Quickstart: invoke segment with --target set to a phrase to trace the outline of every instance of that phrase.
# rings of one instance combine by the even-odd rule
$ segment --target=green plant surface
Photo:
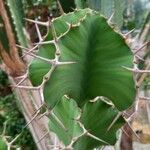
[[[7,146],[3,139],[0,137],[0,150],[7,150]]]
[[[79,125],[76,120],[80,115],[81,113],[79,108],[78,107],[76,102],[72,99],[68,98],[65,96],[64,96],[61,101],[57,104],[53,111],[53,115],[50,116],[49,126],[52,132],[53,131],[54,131],[60,139],[65,145],[69,145],[71,142],[72,138],[79,136],[83,131],[81,127]]]
[[[64,96],[61,100],[55,107],[53,111],[55,115],[55,117],[52,115],[49,117],[50,119],[49,125],[50,129],[56,133],[59,138],[66,146],[73,142],[73,145],[74,149],[90,150],[101,145],[114,145],[117,139],[116,138],[116,131],[125,123],[123,118],[120,116],[117,118],[115,122],[114,121],[116,117],[117,117],[119,112],[118,110],[114,108],[114,106],[106,102],[101,98],[98,98],[97,101],[89,102],[85,104],[81,111],[74,100]],[[84,134],[84,130],[85,130],[93,136],[97,137],[97,139],[95,139],[87,134]],[[83,129],[83,127],[79,124],[83,125],[85,129]]]
[[[27,45],[27,39],[24,32],[24,16],[25,18],[24,13],[23,5],[22,1],[18,0],[7,0],[7,4],[9,8],[10,14],[13,21],[13,24],[16,32],[17,38],[19,42],[22,46],[27,47],[28,43]]]
[[[97,140],[89,136],[84,136],[84,137],[79,139],[79,141],[75,143],[75,147],[79,148],[77,149],[82,149],[88,150],[92,149],[101,145],[114,145],[116,142],[117,141],[116,136],[116,131],[125,123],[124,119],[120,116],[118,116],[119,112],[114,106],[104,101],[103,102],[103,98],[100,98],[96,100],[98,101],[92,102],[87,102],[82,109],[82,114],[80,119],[86,130],[90,132],[90,134],[91,134],[98,138],[100,140]]]
[[[86,14],[86,10],[82,10],[84,11],[75,11],[74,13],[70,13],[66,15],[61,16],[61,19],[56,19],[54,23],[55,28],[57,35],[58,36],[59,36],[63,33],[65,33],[68,29],[68,24],[67,26],[66,22],[73,24],[77,24],[80,20],[82,17],[83,19]],[[35,86],[39,86],[37,85],[41,84],[43,77],[49,70],[51,67],[52,66],[42,61],[38,59],[34,59],[34,62],[33,60],[32,64],[29,69],[30,71],[30,76],[31,80],[34,85]],[[45,45],[40,47],[39,55],[45,58],[54,59],[55,55],[54,57],[55,48],[54,45]],[[53,40],[53,37],[51,32],[47,35],[46,41],[51,40]],[[39,67],[37,71],[37,66]],[[51,50],[46,50],[49,49]],[[40,67],[40,71],[39,69]],[[37,79],[38,77],[38,81]]]
[[[131,52],[124,39],[109,26],[106,19],[99,14],[95,12],[88,9],[83,10],[75,11],[75,13],[70,13],[64,16],[60,17],[54,21],[54,26],[56,30],[57,35],[64,33],[67,29],[67,23],[75,23],[78,19],[79,21],[76,26],[72,26],[70,30],[63,36],[58,40],[58,44],[61,50],[61,54],[60,61],[70,61],[77,62],[74,64],[61,66],[56,68],[52,74],[50,80],[46,84],[44,88],[44,96],[45,100],[52,109],[60,100],[62,96],[66,94],[70,97],[76,100],[79,106],[81,107],[88,101],[98,96],[102,96],[106,97],[113,102],[116,108],[121,111],[126,109],[131,106],[134,100],[135,96],[135,90],[133,77],[132,73],[124,69],[123,66],[129,67],[133,67],[132,63],[133,57]],[[51,65],[44,66],[44,62],[41,63],[41,60],[35,59],[30,67],[30,77],[33,85],[39,85],[42,81],[42,77],[45,73],[49,71]],[[55,50],[52,45],[41,45],[42,50],[39,51],[39,55],[47,58],[51,58],[55,55],[50,53]],[[80,13],[79,17],[76,16]],[[84,15],[86,17],[80,17]],[[59,21],[59,24],[55,23]],[[61,26],[62,23],[65,26]]]

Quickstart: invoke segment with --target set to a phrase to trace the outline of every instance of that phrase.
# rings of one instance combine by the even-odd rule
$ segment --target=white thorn
[[[114,11],[107,21],[108,23],[109,24],[110,24],[112,19],[114,16],[115,12]]]
[[[44,26],[48,27],[49,25],[50,27],[50,23],[48,21],[46,22],[36,21],[31,19],[25,18],[25,20],[30,22]]]
[[[43,41],[39,28],[37,23],[35,23],[35,25],[37,33],[39,40],[39,41]]]
[[[45,42],[41,41],[37,43],[34,43],[34,45],[39,45],[50,44],[54,44],[55,43],[54,40],[50,40],[52,41],[43,41]]]
[[[67,131],[66,127],[64,125],[61,121],[54,113],[55,112],[51,112],[52,117],[54,118],[61,127],[62,129],[63,127],[63,130]]]
[[[107,129],[107,133],[109,131],[119,118],[122,114],[122,112],[119,112],[115,117],[112,122]]]
[[[61,15],[65,14],[64,13],[64,11],[61,5],[59,0],[57,0],[57,2]]]
[[[27,50],[28,52],[29,49],[20,45],[16,44],[17,47],[23,49]]]
[[[133,72],[136,73],[150,73],[150,70],[142,70],[131,68],[127,68],[129,67],[122,66],[123,68]]]
[[[124,119],[133,133],[137,138],[139,141],[140,143],[141,140],[139,136],[135,133],[127,119],[124,118]]]
[[[143,96],[139,97],[139,99],[148,100],[150,100],[150,97],[141,97]]]
[[[58,62],[55,64],[59,65],[63,65],[74,64],[78,62],[76,62]]]
[[[16,85],[17,86],[18,86],[24,82],[28,77],[29,76],[23,76],[25,77],[21,79]]]
[[[14,85],[10,85],[11,87],[23,89],[32,90],[38,90],[40,88],[38,87],[26,86],[20,86]]]
[[[35,143],[37,144],[43,140],[49,133],[49,131],[48,131]]]
[[[122,35],[125,37],[125,38],[130,35],[134,30],[135,32],[135,28],[131,30],[125,34]]]
[[[24,128],[28,127],[38,115],[40,111],[40,109],[39,109],[29,122],[26,124]]]
[[[48,59],[34,54],[30,52],[31,53],[29,53],[25,51],[24,52],[24,53],[33,57],[41,60],[46,62],[50,64],[53,64],[54,62],[54,60]]]
[[[23,57],[24,57],[31,52],[35,50],[36,50],[36,47],[37,49],[39,45],[35,45],[33,48],[29,49],[19,45],[15,45],[20,48],[21,48],[25,51],[27,51],[23,53],[27,53],[22,56]]]
[[[138,55],[135,55],[135,57],[136,57],[140,60],[145,61],[143,58]]]

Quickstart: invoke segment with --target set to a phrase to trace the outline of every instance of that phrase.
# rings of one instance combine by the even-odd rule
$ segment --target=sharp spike
[[[49,145],[47,146],[51,149],[49,150],[53,149],[51,150],[58,150],[56,149],[60,150],[64,150],[63,149],[60,145]]]
[[[39,45],[50,44],[54,44],[54,40],[49,40],[51,41],[41,41],[38,43],[34,43],[34,45],[38,45],[39,47]]]
[[[22,86],[10,85],[11,87],[23,89],[32,90],[38,90],[40,88],[38,87],[26,86]]]
[[[131,71],[135,73],[150,73],[150,70],[142,70],[131,68],[127,68],[129,67],[121,66],[125,69]]]
[[[147,42],[146,42],[138,49],[133,53],[136,54],[140,51],[150,43],[150,41],[149,41]]]
[[[144,62],[145,60],[141,57],[139,55],[135,55],[135,57],[136,57],[140,60]]]
[[[61,5],[59,0],[57,0],[57,2],[61,15],[65,14],[64,13],[64,11]]]
[[[119,118],[122,114],[122,112],[119,112],[113,120],[109,127],[108,126],[107,133],[109,131]]]
[[[135,28],[131,30],[125,34],[124,35],[125,39],[126,38],[134,31],[135,31]]]
[[[44,98],[43,89],[43,85],[41,83],[39,91],[40,96],[41,104],[44,104]]]
[[[21,85],[28,77],[29,76],[26,76],[20,80],[16,85],[17,86]],[[13,89],[12,88],[12,90],[13,90]]]
[[[115,12],[114,11],[107,21],[108,23],[109,24],[110,24],[112,19],[114,16]]]
[[[39,40],[39,41],[43,41],[43,39],[38,26],[35,22],[35,25],[37,33]]]
[[[49,112],[45,111],[47,112],[45,112],[38,118],[40,119],[45,116],[47,116],[51,113]]]
[[[15,45],[20,48],[21,48],[25,51],[27,51],[24,53],[27,53],[20,57],[24,57],[31,52],[34,52],[32,51],[36,50],[36,47],[37,49],[39,45],[35,45],[33,48],[29,49],[19,45]]]
[[[7,124],[8,120],[6,122],[5,120],[3,127],[4,125],[3,130],[1,136],[3,137],[5,135],[6,131]]]
[[[19,134],[9,143],[10,147],[11,147],[11,146],[21,135],[21,133]]]
[[[141,140],[139,136],[135,133],[130,124],[127,120],[125,117],[124,119],[133,133],[136,137],[138,141],[139,140],[140,143],[141,141]]]
[[[95,136],[88,132],[86,135],[96,140],[106,144],[109,145],[111,145],[109,143]]]
[[[51,111],[51,115],[57,122],[65,131],[67,131],[66,127],[65,127],[58,117],[52,112]]]
[[[38,112],[36,111],[40,111],[43,106],[44,108],[45,103],[41,104],[36,110],[34,114],[33,112],[33,116]]]
[[[31,52],[29,53],[25,51],[24,52],[24,53],[33,57],[41,60],[46,62],[50,64],[53,64],[54,62],[54,60],[52,60],[39,56],[32,53]]]
[[[27,50],[28,52],[29,49],[20,45],[16,44],[17,47],[23,49]]]
[[[139,99],[148,100],[149,102],[150,98],[150,97],[141,97],[143,96],[139,97]]]
[[[129,138],[131,138],[123,128],[121,128],[122,132],[126,134],[125,135]]]
[[[50,26],[50,23],[49,22],[45,22],[37,21],[31,19],[25,18],[25,20],[39,25],[46,26],[46,27]]]
[[[76,62],[58,62],[55,64],[59,65],[63,65],[74,64],[78,62]]]
[[[38,115],[40,112],[40,110],[38,110],[31,120],[26,124],[24,128],[28,127]]]
[[[37,144],[41,142],[49,133],[49,131],[48,131],[35,143]]]
[[[70,150],[75,142],[80,138],[87,134],[89,132],[85,131],[87,132],[84,132],[78,136],[77,137],[73,137],[70,144],[65,148]]]

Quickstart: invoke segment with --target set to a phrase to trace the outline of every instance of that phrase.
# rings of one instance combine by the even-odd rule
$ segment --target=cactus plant
[[[110,16],[114,16],[111,19],[112,23],[118,27],[121,28],[123,24],[123,14],[125,10],[127,7],[128,2],[125,0],[110,0],[112,1],[108,0],[75,0],[76,7],[79,8],[83,8],[88,7],[94,10],[98,11],[106,17],[109,18]]]
[[[23,5],[22,1],[18,0],[20,1],[16,0],[12,1],[13,0],[7,0],[6,2],[9,8],[10,14],[11,14],[11,18],[12,18],[16,33],[17,37],[18,40],[21,45],[27,47],[28,43],[27,45],[27,39],[24,32],[24,22],[23,18],[25,17],[23,6]]]
[[[123,66],[132,67],[133,56],[129,48],[120,34],[114,31],[114,29],[108,24],[106,19],[98,13],[89,9],[85,9],[83,10],[76,10],[72,13],[66,14],[53,20],[47,37],[44,42],[40,42],[39,50],[35,60],[34,59],[29,68],[30,78],[34,86],[35,86],[42,91],[41,97],[51,109],[53,115],[49,115],[50,122],[49,124],[51,129],[55,132],[61,141],[67,146],[72,146],[76,149],[91,149],[100,145],[104,145],[108,144],[113,145],[116,141],[116,131],[124,124],[124,120],[121,116],[121,112],[130,107],[134,101],[135,95],[135,90],[133,77],[132,73],[124,69]],[[69,98],[62,97],[66,94]]]
[[[120,116],[118,116],[119,112],[113,105],[105,101],[100,97],[93,101],[91,101],[85,104],[81,111],[74,100],[64,96],[60,102],[54,108],[50,117],[50,119],[49,126],[51,130],[55,132],[63,143],[69,148],[72,146],[76,149],[84,149],[86,150],[91,149],[97,147],[101,145],[111,145],[115,144],[116,140],[116,131],[121,127],[124,122],[124,119]],[[113,120],[114,120],[117,119],[117,121],[112,124]]]
[[[76,13],[71,13],[55,20],[54,25],[57,35],[61,37],[58,41],[58,46],[60,47],[61,51],[60,61],[69,61],[74,62],[74,64],[57,66],[57,67],[51,77],[46,84],[44,88],[44,94],[46,102],[53,108],[55,105],[61,98],[65,94],[69,95],[73,98],[78,102],[79,106],[83,106],[87,101],[96,97],[97,96],[104,96],[110,99],[115,105],[119,110],[123,110],[127,108],[132,104],[135,94],[135,89],[132,74],[124,69],[123,66],[132,67],[132,61],[133,57],[129,47],[125,44],[125,40],[110,27],[107,23],[106,19],[98,14],[88,9],[83,10],[74,12]],[[35,59],[30,67],[30,75],[33,85],[38,85],[42,83],[43,77],[49,70],[51,66],[43,61]],[[40,47],[39,55],[50,59],[54,59],[55,55],[55,48],[53,44],[45,45],[45,44]],[[50,36],[45,40],[52,40]],[[122,86],[126,90],[122,92]],[[116,95],[115,91],[119,91]],[[57,89],[58,93],[55,92]],[[70,26],[67,24],[70,23]]]

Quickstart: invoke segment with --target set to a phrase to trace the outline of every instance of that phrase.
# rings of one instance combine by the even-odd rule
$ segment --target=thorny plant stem
[[[14,36],[11,25],[9,19],[7,12],[5,8],[4,2],[5,2],[4,0],[0,0],[0,14],[4,23],[7,36],[9,43],[8,42],[9,46],[10,55],[8,55],[7,54],[6,51],[7,50],[3,50],[2,52],[2,48],[0,48],[0,52],[2,56],[5,54],[5,56],[1,58],[5,59],[3,58],[6,56],[6,54],[9,59],[7,60],[3,60],[6,62],[6,66],[8,64],[10,65],[8,66],[10,70],[12,75],[16,76],[23,73],[25,69],[25,66],[21,60],[20,60],[18,52],[16,45],[15,37]],[[11,64],[15,66],[12,70]],[[2,44],[1,42],[0,45]]]

